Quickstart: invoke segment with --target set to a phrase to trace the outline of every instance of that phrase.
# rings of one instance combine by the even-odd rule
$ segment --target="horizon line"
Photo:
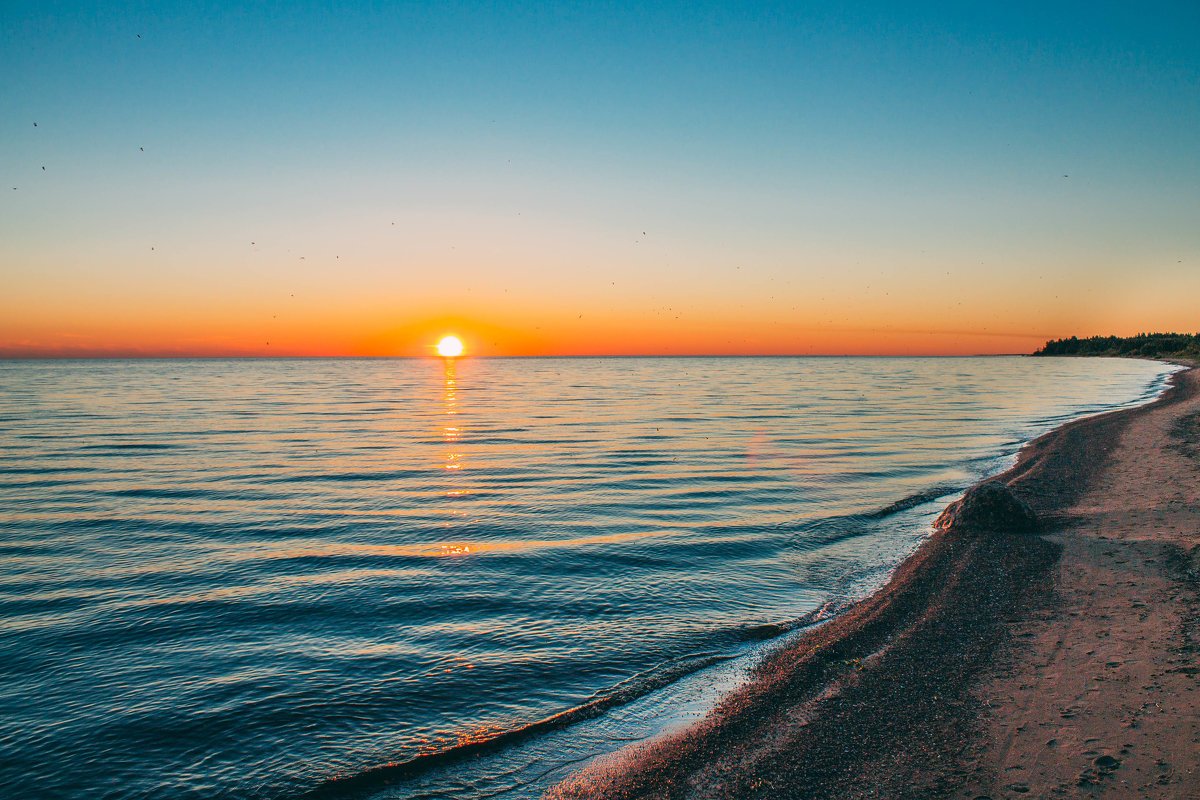
[[[707,359],[724,358],[968,358],[1030,356],[1029,352],[1005,353],[936,353],[914,354],[889,353],[718,353],[672,354],[650,353],[616,354],[586,354],[466,355],[447,358],[435,355],[282,355],[236,354],[213,355],[199,354],[157,355],[141,354],[111,355],[0,355],[0,361],[73,361],[156,360],[451,360],[455,361],[466,360],[586,358],[602,359],[609,358],[703,358]]]

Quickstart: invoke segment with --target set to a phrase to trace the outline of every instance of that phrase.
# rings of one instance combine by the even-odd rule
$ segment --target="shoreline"
[[[1089,796],[1124,785],[1115,776],[1132,753],[1130,741],[1103,745],[1102,737],[1064,733],[1076,715],[1044,701],[1046,675],[1031,675],[1046,654],[1021,650],[1030,639],[1060,653],[1087,614],[1066,604],[1071,570],[1079,570],[1076,539],[1088,521],[1079,509],[1106,499],[1109,514],[1124,523],[1153,486],[1102,485],[1118,464],[1156,465],[1168,456],[1160,439],[1181,440],[1181,464],[1168,465],[1167,472],[1200,467],[1197,449],[1185,443],[1200,410],[1200,368],[1189,365],[1169,378],[1169,386],[1154,402],[1071,421],[1027,443],[1010,469],[980,482],[1001,481],[1038,513],[1042,534],[981,534],[953,528],[935,533],[901,564],[882,588],[833,620],[765,658],[752,681],[723,699],[708,717],[681,732],[604,757],[549,791],[549,798],[910,797]],[[1136,642],[1157,641],[1160,660],[1190,652],[1196,584],[1177,563],[1200,565],[1199,530],[1164,546],[1178,550],[1166,582],[1175,599],[1186,595],[1181,618]],[[1155,776],[1156,795],[1144,786],[1111,796],[1183,797],[1200,786],[1200,766],[1181,762],[1167,778]],[[1014,764],[1013,730],[1045,729],[1057,759],[1027,757],[1042,770],[1031,779],[1023,763]],[[1199,699],[1188,698],[1173,714],[1191,714],[1192,726],[1174,726],[1190,739],[1167,749],[1196,751]],[[1196,486],[1180,477],[1180,513],[1196,513]],[[1126,434],[1132,425],[1139,440],[1155,440],[1149,450],[1130,462]],[[1112,691],[1130,695],[1130,686],[1101,679],[1084,693]],[[1113,591],[1114,608],[1147,606]],[[1186,683],[1196,675],[1185,666],[1173,674]],[[1007,704],[979,695],[1007,691]],[[1101,670],[1123,662],[1106,656]],[[1071,753],[1061,742],[1079,740]],[[1157,761],[1170,764],[1159,747]],[[1115,614],[1102,620],[1111,628]]]

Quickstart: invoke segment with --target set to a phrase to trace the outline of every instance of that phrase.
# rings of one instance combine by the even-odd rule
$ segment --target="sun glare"
[[[445,336],[437,343],[437,351],[440,356],[448,358],[452,358],[462,355],[464,348],[462,341],[455,336]]]

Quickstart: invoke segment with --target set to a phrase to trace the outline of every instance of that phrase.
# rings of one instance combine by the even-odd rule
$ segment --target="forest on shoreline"
[[[1200,334],[1170,333],[1141,333],[1131,337],[1099,336],[1084,338],[1073,337],[1051,340],[1034,352],[1033,356],[1115,356],[1153,358],[1200,359]]]

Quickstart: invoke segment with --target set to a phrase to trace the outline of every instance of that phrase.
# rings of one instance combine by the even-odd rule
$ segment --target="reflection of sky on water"
[[[757,625],[787,622],[873,581],[918,540],[930,503],[881,520],[868,515],[917,493],[951,491],[998,465],[1026,439],[1069,416],[1142,397],[1161,365],[1133,361],[1000,359],[464,359],[453,361],[334,361],[0,362],[0,496],[7,553],[0,565],[0,663],[15,664],[0,688],[0,738],[19,745],[20,772],[0,772],[12,794],[290,794],[321,781],[541,720],[597,699],[620,697],[598,720],[558,733],[519,770],[562,770],[555,753],[580,755],[647,732],[675,706],[658,696],[645,706],[621,704],[701,663],[743,652]],[[427,784],[436,797],[472,798],[507,773],[480,760],[473,775]]]

